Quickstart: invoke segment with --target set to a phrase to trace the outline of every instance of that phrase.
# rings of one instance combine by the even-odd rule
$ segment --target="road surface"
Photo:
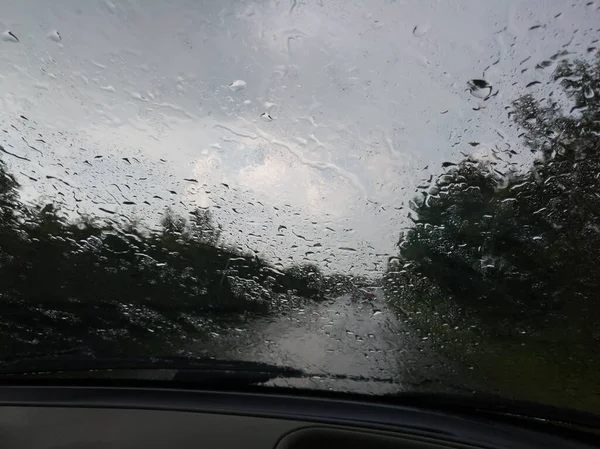
[[[203,355],[213,355],[219,358],[257,361],[298,368],[318,376],[302,380],[286,381],[286,386],[291,382],[296,386],[306,386],[311,388],[332,386],[328,379],[318,375],[350,375],[372,380],[362,380],[335,381],[334,388],[378,394],[417,389],[426,383],[428,390],[433,385],[443,383],[454,370],[430,349],[428,344],[414,336],[412,331],[387,308],[382,294],[378,293],[373,301],[354,302],[348,294],[334,300],[318,303],[310,303],[285,315],[255,320],[217,337],[203,351]]]

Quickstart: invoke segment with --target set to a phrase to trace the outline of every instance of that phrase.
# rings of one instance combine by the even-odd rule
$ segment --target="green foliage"
[[[351,292],[357,287],[369,284],[364,277],[356,276],[350,276],[338,274],[324,275],[318,266],[314,264],[303,264],[305,265],[293,266],[283,271],[284,275],[281,279],[282,286],[300,296],[313,299],[320,300],[337,297]]]
[[[0,200],[2,207],[0,221],[0,353],[7,354],[30,352],[50,353],[73,348],[81,348],[106,355],[155,352],[172,353],[190,348],[192,339],[205,337],[218,324],[276,312],[281,304],[292,293],[309,298],[320,298],[323,276],[314,266],[309,277],[305,268],[293,268],[284,274],[257,257],[247,256],[220,244],[220,229],[207,209],[192,210],[189,221],[167,209],[162,219],[160,231],[152,232],[135,226],[119,227],[84,217],[75,222],[65,219],[53,203],[32,208],[18,203],[18,184],[0,163]]]
[[[598,388],[593,373],[600,365],[595,349],[600,339],[599,278],[596,271],[600,261],[600,61],[600,55],[593,62],[565,60],[559,63],[552,78],[561,88],[543,101],[526,94],[514,102],[510,115],[523,131],[524,147],[536,155],[536,160],[528,170],[501,173],[491,162],[462,161],[440,176],[434,188],[414,200],[412,211],[413,225],[400,237],[398,258],[392,260],[385,275],[384,284],[389,301],[407,320],[451,355],[474,368],[473,372],[489,386],[507,395],[564,405],[600,410],[600,397],[583,399],[587,392]]]
[[[18,184],[12,175],[7,172],[4,162],[0,160],[0,225],[4,225],[9,226],[14,217],[14,210],[17,206],[17,196],[18,198],[17,190]]]
[[[568,322],[590,337],[597,335],[596,327],[600,318],[596,301],[598,282],[596,274],[600,247],[600,199],[598,174],[600,170],[600,135],[597,130],[600,120],[598,95],[589,95],[599,89],[600,65],[578,61],[573,63],[562,61],[555,73],[555,78],[575,105],[578,116],[568,115],[555,103],[545,104],[525,95],[514,103],[514,120],[525,129],[524,139],[527,145],[542,157],[528,172],[499,173],[490,163],[461,162],[439,178],[433,192],[414,202],[414,225],[399,241],[399,259],[406,268],[401,271],[388,269],[388,286],[397,290],[401,288],[415,300],[426,291],[444,297],[458,308],[477,316],[487,331],[502,332],[520,331],[525,326],[534,330],[554,325],[558,319]],[[407,282],[416,285],[414,289],[406,288]]]

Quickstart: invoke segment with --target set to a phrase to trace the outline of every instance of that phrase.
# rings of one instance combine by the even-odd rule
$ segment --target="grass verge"
[[[433,346],[441,355],[467,368],[465,385],[482,385],[490,392],[507,398],[525,400],[600,414],[600,359],[593,341],[585,340],[581,336],[567,333],[561,327],[534,334],[489,335],[467,320],[456,318],[456,314],[449,302],[430,300],[407,302],[394,297],[388,297],[389,304],[403,316],[407,324],[416,331],[419,337],[429,339]]]

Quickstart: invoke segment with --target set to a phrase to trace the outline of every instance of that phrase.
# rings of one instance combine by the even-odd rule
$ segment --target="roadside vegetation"
[[[352,288],[349,277],[341,275],[326,276],[314,265],[301,265],[278,270],[255,255],[244,254],[222,243],[220,229],[208,209],[192,210],[187,219],[165,210],[159,231],[150,231],[134,224],[124,227],[108,220],[96,220],[90,217],[70,220],[52,203],[34,206],[20,202],[18,183],[0,160],[0,334],[0,355],[18,358],[26,354],[48,355],[65,351],[95,354],[102,356],[166,354],[175,354],[183,348],[191,349],[193,341],[209,337],[211,333],[232,327],[258,316],[283,313],[308,301],[320,301],[343,293]]]
[[[391,259],[384,278],[385,291],[390,304],[424,338],[429,338],[440,351],[469,368],[473,380],[504,396],[600,412],[600,359],[597,349],[600,342],[600,129],[600,55],[592,61],[561,60],[552,75],[558,90],[542,100],[526,94],[512,104],[508,115],[521,130],[522,146],[498,151],[494,161],[467,159],[458,162],[440,175],[435,185],[415,198],[410,216],[414,224],[398,240],[398,257]],[[536,156],[533,165],[525,170],[497,169],[517,152],[531,152]]]

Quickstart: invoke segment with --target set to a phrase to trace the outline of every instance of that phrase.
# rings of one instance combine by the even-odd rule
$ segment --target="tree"
[[[78,348],[101,355],[173,353],[190,345],[191,340],[204,337],[219,323],[232,323],[239,319],[276,312],[281,302],[277,298],[287,296],[289,288],[296,288],[300,294],[312,294],[319,289],[310,278],[297,277],[276,270],[261,258],[244,254],[220,244],[220,231],[208,209],[191,211],[189,221],[169,210],[165,211],[159,232],[140,228],[133,224],[123,227],[85,217],[75,221],[67,219],[56,204],[25,206],[19,202],[18,184],[0,161],[0,333],[0,353],[14,355],[31,351],[46,354]]]
[[[213,246],[217,246],[220,242],[221,232],[220,228],[215,223],[213,216],[208,208],[198,208],[191,212],[190,213],[190,232],[191,238],[201,243]]]
[[[163,234],[173,237],[183,237],[186,230],[186,221],[183,217],[176,215],[171,209],[167,209],[161,220],[161,223]]]
[[[398,242],[400,256],[388,268],[386,283],[395,298],[404,301],[418,301],[432,296],[451,305],[460,314],[467,314],[482,324],[487,331],[509,333],[527,327],[539,330],[557,325],[591,338],[597,338],[600,320],[597,267],[600,260],[600,56],[593,61],[561,61],[552,76],[562,89],[541,102],[528,94],[514,102],[511,116],[522,129],[524,145],[539,157],[529,171],[501,173],[489,162],[463,161],[439,177],[434,189],[413,201],[413,225]],[[560,101],[561,94],[567,101]]]

